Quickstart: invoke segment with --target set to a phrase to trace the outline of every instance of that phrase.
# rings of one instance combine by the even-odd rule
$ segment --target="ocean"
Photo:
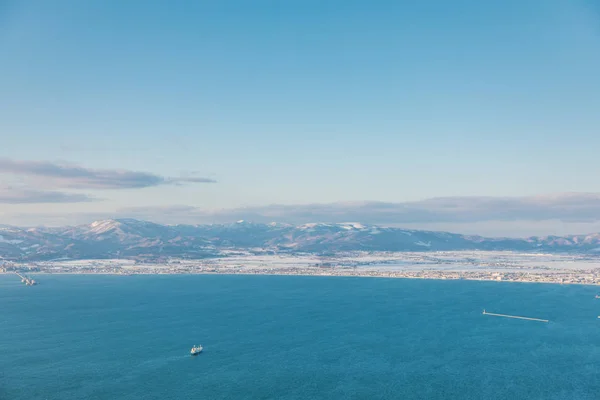
[[[593,299],[598,288],[573,285],[335,277],[178,275],[139,276],[37,275],[40,286],[26,287],[13,275],[0,275],[0,400],[37,399],[76,400],[151,399],[432,399],[600,399],[600,300]],[[549,319],[549,323],[500,318],[482,315],[484,307],[487,311]],[[193,344],[203,344],[205,352],[193,358],[188,353]]]

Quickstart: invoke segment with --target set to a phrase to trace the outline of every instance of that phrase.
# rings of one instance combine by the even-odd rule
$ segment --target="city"
[[[600,260],[599,256],[520,253],[504,251],[458,251],[421,253],[401,252],[349,252],[323,257],[312,254],[258,254],[255,248],[252,252],[238,251],[230,253],[223,252],[222,257],[198,260],[190,260],[174,258],[161,262],[149,262],[121,259],[91,260],[58,260],[23,263],[5,262],[0,265],[0,272],[8,273],[17,272],[27,274],[111,274],[124,275],[147,274],[221,274],[331,276],[429,279],[556,283],[596,285],[600,284]]]

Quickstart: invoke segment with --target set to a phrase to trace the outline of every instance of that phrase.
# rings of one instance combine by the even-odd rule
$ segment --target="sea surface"
[[[35,399],[78,400],[149,399],[463,399],[600,399],[600,300],[593,299],[598,288],[570,285],[331,277],[237,276],[100,276],[38,275],[39,287],[25,287],[15,275],[0,275],[0,400]],[[482,310],[548,319],[549,323],[509,319],[482,315]],[[206,350],[195,358],[188,354],[193,344],[202,344]]]

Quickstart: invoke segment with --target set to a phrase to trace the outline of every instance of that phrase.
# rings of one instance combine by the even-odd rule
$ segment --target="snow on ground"
[[[134,263],[132,260],[122,259],[92,259],[88,260],[66,260],[54,261],[40,262],[37,264],[58,264],[68,266],[81,266],[88,267],[98,265],[113,265],[117,266],[126,265]]]
[[[4,238],[1,234],[0,236],[0,243],[17,244],[21,243],[24,241],[22,240],[14,240],[4,239]]]
[[[244,268],[280,268],[293,267],[297,268],[318,266],[353,267],[369,270],[461,270],[476,270],[483,271],[496,270],[506,272],[514,271],[547,272],[566,270],[586,270],[600,268],[600,257],[505,252],[479,251],[455,251],[451,252],[372,252],[352,252],[340,254],[333,256],[322,257],[311,255],[236,255],[203,261],[202,264],[222,267],[233,266]]]
[[[459,251],[437,252],[350,252],[338,254],[334,256],[320,256],[312,254],[253,254],[242,251],[222,252],[223,257],[197,260],[187,260],[173,259],[161,265],[138,263],[132,260],[115,259],[107,260],[58,260],[36,263],[37,265],[50,267],[61,266],[88,269],[118,268],[127,269],[162,268],[189,268],[193,270],[199,268],[251,269],[255,270],[322,267],[331,268],[354,268],[366,271],[476,271],[549,273],[600,269],[600,256],[521,253],[502,251]]]

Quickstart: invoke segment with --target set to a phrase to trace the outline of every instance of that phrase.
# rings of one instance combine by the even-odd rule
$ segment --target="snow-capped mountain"
[[[108,220],[95,221],[88,225],[84,225],[66,229],[61,232],[61,236],[68,236],[75,239],[100,242],[103,241],[110,241],[118,243],[128,243],[137,241],[143,238],[158,238],[175,237],[179,233],[167,226],[145,221],[141,221],[133,219],[120,219],[116,220],[110,219]]]
[[[99,220],[87,225],[58,228],[23,228],[0,226],[0,259],[17,260],[44,260],[58,258],[134,258],[157,259],[164,257],[200,258],[216,256],[224,249],[261,249],[282,252],[297,252],[328,253],[344,251],[414,251],[465,250],[499,250],[600,253],[600,234],[538,237],[525,239],[489,238],[440,232],[423,231],[365,225],[357,222],[341,223],[312,223],[296,226],[278,223],[262,224],[240,221],[229,224],[207,225],[164,225],[132,219]]]

